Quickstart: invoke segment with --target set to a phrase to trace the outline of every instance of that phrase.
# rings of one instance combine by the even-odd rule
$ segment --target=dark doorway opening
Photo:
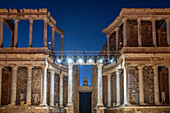
[[[79,103],[80,101],[79,108],[79,113],[91,113],[91,92],[80,92],[79,95]]]

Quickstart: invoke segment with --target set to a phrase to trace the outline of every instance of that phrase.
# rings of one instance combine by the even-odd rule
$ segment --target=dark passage
[[[80,92],[79,95],[79,102],[80,100],[79,109],[79,113],[91,113],[91,92]]]

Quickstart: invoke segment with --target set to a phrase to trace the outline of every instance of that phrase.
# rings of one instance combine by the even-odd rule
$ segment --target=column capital
[[[111,38],[110,37],[110,34],[106,34],[107,39]]]
[[[2,71],[3,66],[1,64],[0,67],[0,71]]]
[[[125,16],[122,20],[123,23],[126,23],[128,18],[126,17]]]
[[[116,74],[117,74],[121,75],[119,74],[123,71],[119,69],[117,71],[116,69]]]
[[[68,68],[71,69],[73,68],[73,64],[68,64]]]
[[[27,65],[29,66],[26,66],[28,70],[32,70],[33,66],[31,65]]]
[[[154,69],[158,69],[158,65],[153,65],[152,68]]]
[[[156,21],[156,18],[152,18],[151,21],[154,22]]]
[[[111,73],[107,73],[107,77],[111,78],[109,77],[111,77]]]
[[[142,18],[138,17],[137,20],[138,23],[141,22]]]
[[[14,18],[14,22],[17,23],[18,23],[19,19],[18,18]]]
[[[13,70],[17,70],[18,68],[18,66],[17,65],[13,65],[11,66]]]
[[[165,66],[169,69],[167,70],[170,70],[170,65]]]
[[[168,18],[167,17],[166,22],[170,22],[170,18]]]
[[[47,66],[46,65],[42,65],[41,68],[45,70],[46,68],[47,70]]]
[[[55,71],[51,69],[49,71],[51,75],[54,75],[55,73]]]
[[[59,76],[63,78],[64,76],[61,72]]]
[[[45,17],[43,18],[44,22],[48,23],[48,21],[49,21],[47,17]]]
[[[103,64],[99,63],[97,65],[98,69],[102,69]]]
[[[51,28],[54,33],[55,30],[55,26],[52,26]]]
[[[33,18],[29,18],[29,22],[32,23],[33,23]]]
[[[129,64],[124,64],[124,68],[128,69],[127,68],[131,65]]]
[[[64,34],[62,34],[60,35],[62,39],[64,38]]]
[[[116,32],[120,30],[119,29],[121,28],[117,27],[115,29]]]
[[[0,22],[3,22],[4,20],[4,19],[0,17]]]
[[[140,70],[142,70],[145,65],[139,65],[136,67]]]

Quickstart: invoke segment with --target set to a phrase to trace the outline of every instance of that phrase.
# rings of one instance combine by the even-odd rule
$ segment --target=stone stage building
[[[103,33],[106,34],[107,42],[100,53],[96,56],[83,52],[83,56],[67,56],[63,50],[63,45],[64,31],[57,27],[55,21],[47,10],[48,9],[22,9],[19,11],[15,9],[0,9],[0,106],[0,113],[13,113],[17,112],[22,113],[85,113],[170,113],[170,32],[170,9],[122,9],[119,15],[107,28],[103,29]],[[32,42],[33,24],[34,20],[44,20],[44,42],[43,47],[36,48],[32,46]],[[29,20],[29,47],[25,48],[18,48],[18,22],[22,20]],[[79,65],[91,65],[91,86],[87,86],[87,80],[85,77],[83,86],[79,86]],[[7,48],[3,48],[3,28],[4,22],[11,31],[11,47]],[[55,32],[61,36],[61,51],[57,55],[54,49],[55,43]],[[52,39],[51,50],[47,49],[47,24],[52,28]],[[85,96],[89,103],[82,100]]]

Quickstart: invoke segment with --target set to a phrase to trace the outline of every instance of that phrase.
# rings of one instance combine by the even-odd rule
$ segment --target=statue
[[[85,76],[83,80],[83,86],[88,86],[88,82],[86,76]]]
[[[137,97],[135,90],[132,90],[131,97],[131,101],[132,105],[134,103],[136,103]]]
[[[38,104],[39,102],[39,95],[37,94],[33,94],[33,100],[34,104]]]
[[[163,90],[163,92],[161,92],[161,101],[162,99],[161,103],[165,103],[166,99],[166,94]]]

